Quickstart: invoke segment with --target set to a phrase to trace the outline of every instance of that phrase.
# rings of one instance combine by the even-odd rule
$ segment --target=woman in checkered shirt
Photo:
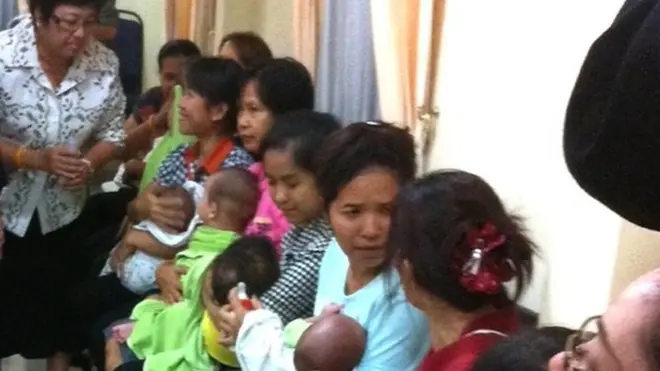
[[[319,268],[324,254],[333,234],[324,214],[322,200],[314,177],[313,154],[329,134],[340,129],[340,123],[331,115],[309,111],[296,111],[277,116],[270,130],[261,143],[260,149],[271,196],[292,227],[284,236],[281,244],[282,254],[280,262],[281,277],[271,289],[263,295],[261,299],[264,305],[278,315],[285,324],[297,318],[312,316],[314,307],[314,298],[316,294]]]

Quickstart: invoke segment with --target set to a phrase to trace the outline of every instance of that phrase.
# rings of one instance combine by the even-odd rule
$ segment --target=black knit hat
[[[564,136],[564,153],[569,171],[584,190],[624,218],[643,227],[660,230],[660,0],[627,0],[623,6],[611,27],[594,42],[587,56],[575,86],[567,111]]]

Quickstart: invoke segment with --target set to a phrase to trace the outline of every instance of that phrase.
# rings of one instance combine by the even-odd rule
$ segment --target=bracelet
[[[155,115],[151,115],[148,119],[147,121],[147,125],[152,132],[156,131],[155,130]]]
[[[84,163],[85,163],[88,169],[89,173],[93,173],[94,171],[93,167],[92,166],[91,161],[85,158],[84,158],[80,160]]]
[[[22,147],[18,148],[14,155],[14,159],[15,165],[17,168],[21,168],[23,164],[23,159],[24,155],[27,150],[23,145]]]

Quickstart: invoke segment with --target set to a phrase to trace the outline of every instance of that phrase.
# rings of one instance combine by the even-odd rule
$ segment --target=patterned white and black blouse
[[[265,307],[278,315],[284,324],[299,318],[307,318],[313,315],[314,306],[318,284],[319,271],[322,259],[328,246],[334,235],[330,226],[324,218],[320,218],[305,226],[294,227],[284,235],[281,244],[282,254],[280,262],[281,277],[260,299]]]
[[[189,163],[186,159],[186,154],[194,144],[183,144],[171,151],[159,166],[155,181],[159,184],[168,187],[183,185],[186,180],[192,180],[198,183],[203,184],[209,174],[205,172],[203,166],[197,161]],[[246,169],[254,163],[253,159],[247,151],[242,146],[234,145],[232,149],[227,156],[221,163],[218,169],[212,169],[215,171],[225,168],[232,168],[236,167]]]
[[[60,145],[75,145],[79,148],[90,139],[121,145],[125,138],[123,126],[125,99],[118,75],[119,63],[114,53],[98,42],[92,41],[82,55],[76,59],[59,87],[53,88],[38,61],[33,24],[27,18],[10,29],[0,32],[0,137],[31,149],[40,149]],[[20,170],[10,172],[8,184],[3,191],[0,200],[5,226],[10,232],[23,237],[36,209],[43,234],[59,229],[70,223],[79,216],[87,196],[87,191],[67,191],[58,186],[56,177],[45,172]]]

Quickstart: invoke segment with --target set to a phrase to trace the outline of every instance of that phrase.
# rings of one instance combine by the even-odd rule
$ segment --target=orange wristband
[[[15,152],[14,157],[14,161],[17,168],[21,168],[23,164],[23,157],[26,151],[26,149],[25,147],[21,147]]]
[[[147,124],[149,128],[152,132],[154,131],[155,121],[155,115],[152,115],[148,118],[147,123]]]

